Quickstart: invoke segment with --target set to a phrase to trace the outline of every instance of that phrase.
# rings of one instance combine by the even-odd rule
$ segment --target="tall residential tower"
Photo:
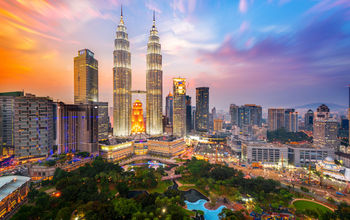
[[[115,49],[113,53],[114,66],[113,71],[113,96],[114,118],[113,116],[114,123],[114,127],[113,134],[116,136],[127,136],[131,134],[131,113],[132,109],[131,78],[131,57],[130,53],[128,35],[126,31],[126,26],[124,25],[122,9],[121,10],[121,15],[120,22],[117,28],[116,34],[115,45]]]
[[[173,91],[174,95],[173,110],[173,135],[175,136],[182,137],[187,134],[186,133],[186,83],[186,79],[182,78],[174,78],[173,81]]]
[[[150,135],[158,135],[163,133],[162,118],[162,63],[161,46],[159,40],[158,32],[155,25],[155,15],[153,12],[153,24],[151,29],[149,38],[147,46],[147,65],[146,88],[146,109],[147,113],[146,122],[146,133]]]
[[[209,128],[209,87],[198,87],[200,88],[196,88],[196,110],[195,127],[196,131],[205,132],[207,132]]]

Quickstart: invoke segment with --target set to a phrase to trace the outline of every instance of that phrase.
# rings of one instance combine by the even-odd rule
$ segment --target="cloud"
[[[258,41],[253,45],[255,39],[251,38],[246,41],[246,45],[249,49],[238,49],[235,45],[236,39],[230,37],[225,41],[221,45],[218,49],[213,52],[200,51],[202,55],[198,61],[202,64],[211,65],[220,76],[216,75],[211,77],[207,77],[200,80],[213,81],[219,86],[217,87],[220,99],[232,99],[229,94],[245,94],[247,98],[257,99],[257,97],[263,100],[265,95],[277,96],[273,94],[278,92],[280,96],[275,98],[274,103],[285,102],[292,91],[299,95],[299,101],[303,98],[302,94],[306,92],[310,92],[310,87],[314,88],[313,92],[321,92],[317,97],[323,98],[322,94],[326,92],[334,93],[334,87],[338,87],[349,82],[350,78],[348,71],[350,68],[350,45],[348,41],[350,34],[345,32],[343,28],[346,23],[343,18],[345,11],[339,11],[331,16],[323,18],[319,18],[310,23],[304,24],[304,26],[293,34],[287,34],[274,36],[270,35],[266,38]],[[260,89],[264,93],[258,93]]]
[[[246,13],[248,8],[247,1],[245,0],[240,0],[239,3],[239,11],[242,13]]]

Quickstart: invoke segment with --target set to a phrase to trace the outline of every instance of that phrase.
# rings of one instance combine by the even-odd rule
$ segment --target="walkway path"
[[[163,163],[172,164],[177,164],[175,160],[174,159],[158,157],[156,156],[147,155],[143,155],[139,156],[134,156],[131,158],[124,160],[118,163],[122,166],[128,164],[135,161],[142,160],[157,160]]]
[[[329,209],[334,212],[335,210],[335,209],[327,205],[322,203],[315,200],[304,199],[302,198],[296,198],[298,199],[294,199],[291,203],[292,204],[297,201],[306,201],[315,203],[323,206]]]

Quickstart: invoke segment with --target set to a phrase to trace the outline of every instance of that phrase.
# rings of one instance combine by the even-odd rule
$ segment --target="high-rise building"
[[[186,129],[187,133],[190,133],[192,129],[192,114],[191,97],[187,95],[186,98]]]
[[[18,91],[19,92],[14,92],[0,93],[0,107],[2,120],[2,126],[0,127],[2,135],[2,142],[0,143],[2,148],[2,152],[7,151],[14,151],[14,137],[13,139],[14,131],[14,124],[15,102],[15,98],[17,97],[24,96],[24,92]]]
[[[216,131],[221,131],[223,127],[223,120],[221,119],[213,119],[213,130]]]
[[[230,110],[229,110],[231,118],[231,123],[232,127],[234,125],[238,125],[238,112],[239,106],[235,105],[236,104],[231,104],[230,106]]]
[[[216,108],[214,107],[212,108],[213,120],[217,118],[218,116],[217,115]]]
[[[173,123],[173,96],[170,91],[168,95],[166,98],[166,116],[168,119],[170,125],[174,124]]]
[[[98,105],[98,141],[102,141],[108,139],[109,127],[109,123],[110,123],[109,119],[108,110],[108,102],[96,102],[98,103],[93,103],[97,105]]]
[[[173,107],[173,134],[174,136],[183,137],[186,133],[186,79],[182,78],[173,78],[173,92],[174,96]]]
[[[298,130],[298,113],[294,111],[296,110],[294,109],[285,109],[285,116],[284,123],[285,123],[284,127],[287,131],[292,132],[297,132]]]
[[[24,159],[36,157],[45,156],[52,152],[54,141],[53,106],[53,101],[46,97],[37,97],[31,94],[27,94],[24,96],[15,97],[14,114],[14,126],[13,124],[14,131],[13,135],[15,151],[15,156],[20,159]]]
[[[78,56],[74,57],[74,103],[79,104],[83,103],[86,104],[90,102],[98,102],[98,61],[94,57],[94,53],[88,49],[83,49],[78,51]]]
[[[348,96],[349,100],[348,106],[349,104],[348,109],[348,113],[349,127],[349,134],[348,141],[350,146],[350,85],[348,86],[349,88],[349,98]]]
[[[54,139],[53,101],[46,97],[37,97],[31,94],[24,95],[24,92],[10,92],[8,93],[0,93],[0,105],[2,120],[1,132],[2,134],[2,154],[4,151],[14,153],[17,158],[22,159],[45,156],[49,154],[53,147]]]
[[[203,132],[207,132],[209,129],[209,87],[199,87],[197,88],[196,89],[196,120],[195,127],[196,131]]]
[[[145,127],[143,117],[143,109],[141,101],[137,100],[133,103],[132,116],[132,132],[133,134],[140,133],[144,133],[145,131]]]
[[[316,117],[314,118],[313,125],[313,142],[315,146],[322,147],[332,148],[337,151],[340,143],[338,139],[337,140],[338,128],[338,122],[334,119],[330,117],[330,111],[327,105],[322,104],[317,108]]]
[[[268,129],[269,131],[273,131],[284,127],[285,125],[285,109],[281,108],[269,108],[268,111]]]
[[[159,42],[159,38],[157,29],[155,25],[155,13],[153,13],[153,24],[151,29],[149,38],[147,46],[147,64],[146,87],[146,109],[147,113],[146,122],[146,130],[147,134],[152,135],[158,135],[163,133],[162,118],[162,84],[163,80],[161,46]]]
[[[98,112],[99,105],[95,104],[64,104],[62,101],[57,104],[57,137],[58,153],[77,152],[77,151],[84,152],[94,153],[98,151],[98,118],[99,110]]]
[[[131,77],[131,59],[128,36],[124,23],[122,9],[121,14],[120,22],[117,28],[116,34],[115,45],[115,49],[113,53],[114,58],[113,79],[113,105],[114,109],[113,120],[114,120],[113,127],[114,125],[113,134],[116,136],[127,136],[131,134],[131,119],[132,103],[131,84],[132,86]]]
[[[314,113],[310,108],[307,112],[307,114],[306,112],[304,118],[305,124],[304,122],[305,126],[305,130],[310,131],[314,130],[313,129]]]
[[[242,129],[244,127],[251,127],[254,125],[256,125],[260,127],[262,126],[262,107],[258,105],[252,104],[246,104],[244,105],[239,107],[234,105],[232,106],[231,111],[231,118],[233,115],[234,120],[238,120],[236,122],[238,126]]]

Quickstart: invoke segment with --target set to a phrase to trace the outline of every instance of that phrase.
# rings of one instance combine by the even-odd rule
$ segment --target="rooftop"
[[[25,176],[2,176],[4,177],[0,177],[0,201],[1,201],[24,184],[29,181],[30,181],[30,178]]]

